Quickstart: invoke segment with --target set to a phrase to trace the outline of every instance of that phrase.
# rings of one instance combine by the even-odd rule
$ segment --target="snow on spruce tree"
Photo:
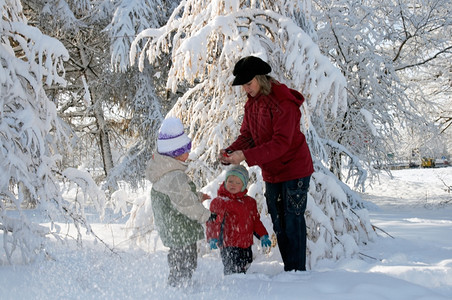
[[[235,63],[242,57],[249,55],[259,56],[270,64],[273,70],[270,75],[292,88],[299,90],[307,99],[301,108],[303,117],[300,125],[307,137],[315,164],[316,171],[312,177],[306,214],[308,230],[308,250],[307,265],[312,268],[319,259],[338,259],[359,254],[359,247],[375,237],[369,218],[360,198],[347,186],[339,181],[329,170],[326,145],[332,146],[349,155],[348,163],[350,174],[356,178],[357,184],[363,184],[366,174],[359,164],[359,160],[340,145],[322,135],[334,126],[334,120],[344,114],[346,106],[345,80],[339,71],[320,52],[318,47],[311,38],[298,24],[308,24],[309,4],[293,1],[209,1],[189,0],[178,6],[164,27],[144,30],[137,37],[132,45],[130,56],[132,62],[137,60],[139,68],[143,68],[146,59],[153,64],[162,53],[171,53],[172,60],[166,87],[174,91],[181,85],[189,84],[190,88],[179,99],[169,114],[180,117],[189,130],[193,143],[190,170],[198,186],[206,186],[205,190],[215,191],[222,175],[222,166],[216,161],[219,150],[229,145],[238,135],[242,118],[246,95],[238,88],[230,86],[233,79],[232,70]],[[250,195],[256,198],[262,208],[261,215],[268,218],[263,193],[262,178],[258,167],[251,167],[254,182],[250,187]]]
[[[27,20],[23,14],[20,0],[0,1],[2,16],[0,27],[2,39],[0,45],[0,58],[2,67],[0,71],[0,166],[0,230],[3,242],[2,257],[6,257],[9,263],[21,261],[26,263],[34,260],[38,254],[45,253],[46,236],[51,235],[59,238],[59,228],[54,222],[56,216],[65,216],[68,222],[73,222],[77,228],[80,236],[80,227],[84,226],[91,231],[84,215],[83,207],[86,202],[91,201],[101,212],[104,205],[104,195],[98,189],[91,177],[85,172],[74,169],[60,170],[59,165],[61,160],[60,147],[69,146],[71,137],[67,126],[58,118],[55,104],[49,100],[44,90],[45,85],[50,86],[54,84],[65,85],[63,65],[63,61],[68,59],[68,52],[59,41],[43,34],[37,28],[27,25]],[[63,178],[72,182],[80,192],[73,202],[65,201],[62,196],[63,191],[60,186]],[[36,214],[42,214],[48,217],[51,223],[51,229],[32,222],[24,212],[24,208],[34,208]]]
[[[170,101],[164,101],[166,105],[161,105],[161,99],[169,98],[165,89],[166,73],[165,68],[154,68],[148,65],[142,72],[130,68],[129,54],[130,46],[136,34],[149,27],[157,27],[165,23],[175,5],[174,0],[162,2],[158,0],[152,1],[120,1],[115,4],[114,12],[110,23],[105,30],[110,36],[111,67],[117,72],[130,72],[133,76],[131,80],[127,82],[127,89],[132,94],[124,99],[123,104],[131,117],[126,130],[137,133],[132,145],[127,149],[127,153],[122,157],[120,162],[111,170],[107,177],[106,186],[116,187],[118,181],[126,181],[132,188],[136,188],[144,182],[144,178],[146,162],[151,155],[151,150],[154,146],[157,136],[159,126],[174,100]],[[167,61],[166,55],[160,60]],[[159,14],[153,13],[159,9]],[[113,2],[108,4],[113,6]]]

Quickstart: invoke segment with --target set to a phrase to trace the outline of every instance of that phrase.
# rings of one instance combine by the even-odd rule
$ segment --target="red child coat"
[[[269,234],[261,221],[256,202],[252,197],[246,195],[247,190],[234,194],[227,191],[223,183],[219,188],[217,197],[213,199],[210,205],[210,211],[217,215],[215,220],[209,220],[206,225],[207,229],[206,232],[207,240],[218,239],[220,247],[232,247],[249,248],[253,243],[253,232],[259,237]]]

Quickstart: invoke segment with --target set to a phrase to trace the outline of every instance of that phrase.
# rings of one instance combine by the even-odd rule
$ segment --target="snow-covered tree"
[[[138,31],[150,26],[159,26],[167,14],[163,12],[171,8],[171,1],[93,1],[89,3],[85,1],[48,1],[24,0],[28,13],[33,21],[44,32],[60,40],[67,47],[71,59],[65,63],[67,87],[49,90],[58,102],[58,114],[71,125],[77,136],[76,152],[68,153],[64,163],[70,167],[84,166],[93,173],[98,183],[107,179],[106,187],[115,189],[119,180],[125,180],[136,186],[144,176],[144,163],[149,157],[149,149],[153,147],[155,133],[162,119],[161,110],[166,108],[160,102],[166,98],[166,92],[162,94],[156,86],[160,79],[156,70],[149,67],[143,72],[128,69],[128,53],[131,41]]]
[[[91,178],[81,171],[61,168],[61,154],[63,145],[70,145],[70,128],[58,117],[55,104],[48,97],[44,88],[54,85],[65,85],[63,62],[69,58],[68,51],[59,41],[44,34],[36,28],[28,25],[27,20],[23,13],[21,3],[15,0],[0,1],[0,9],[2,16],[0,23],[1,40],[0,45],[0,59],[2,67],[0,71],[0,149],[0,229],[2,233],[4,254],[9,262],[14,262],[16,258],[15,253],[20,253],[22,261],[28,262],[34,259],[36,255],[45,251],[45,236],[51,234],[58,236],[58,227],[47,228],[35,224],[20,211],[31,201],[39,212],[47,216],[52,224],[55,217],[63,215],[80,230],[80,226],[86,226],[90,233],[90,229],[83,214],[83,201],[92,201],[102,211],[104,200],[103,194],[95,188]],[[70,203],[63,199],[60,184],[64,178],[76,184],[76,188],[82,188],[80,196]]]
[[[107,178],[106,187],[115,187],[118,181],[125,181],[135,188],[136,188],[144,183],[144,176],[146,163],[149,159],[157,137],[158,129],[163,118],[163,113],[164,109],[161,104],[161,99],[156,93],[153,81],[150,77],[150,68],[146,68],[149,69],[145,73],[149,76],[140,75],[136,72],[132,78],[136,88],[131,95],[130,101],[124,102],[124,107],[130,111],[127,130],[134,135],[128,139],[132,144],[121,158],[121,160],[111,171]]]
[[[97,148],[97,151],[90,151],[98,154],[91,158],[91,154],[81,161],[71,153],[66,153],[73,158],[68,165],[77,167],[83,163],[98,175],[102,177],[97,170],[103,170],[103,178],[114,167],[113,153],[111,147],[114,126],[120,127],[122,123],[118,122],[106,112],[116,105],[118,90],[111,84],[113,75],[109,67],[109,40],[102,30],[108,23],[108,18],[112,12],[112,6],[102,2],[96,2],[94,6],[85,1],[41,1],[29,0],[24,2],[27,15],[32,22],[45,33],[61,41],[68,50],[70,59],[65,63],[67,86],[59,89],[55,88],[49,91],[58,104],[58,114],[76,131],[81,155],[83,148]]]
[[[155,68],[149,65],[143,68],[142,72],[138,72],[136,68],[130,69],[129,51],[135,35],[146,28],[163,26],[168,18],[175,5],[176,1],[162,1],[158,0],[148,1],[137,0],[133,1],[123,0],[116,5],[112,20],[105,30],[110,37],[111,67],[120,72],[129,72],[134,75],[127,82],[128,87],[123,87],[131,91],[130,96],[123,100],[123,108],[129,112],[128,130],[135,133],[129,147],[119,163],[108,176],[107,186],[114,186],[117,181],[124,180],[136,188],[143,183],[145,167],[155,143],[159,126],[165,115],[175,102],[174,95],[164,89],[167,76],[168,64],[168,55],[162,55],[159,59],[159,67]]]
[[[451,32],[450,1],[437,0],[429,1],[382,1],[378,2],[364,1],[332,1],[315,0],[313,7],[313,18],[318,36],[318,42],[322,50],[342,72],[347,80],[348,108],[343,120],[329,135],[332,139],[344,145],[367,165],[369,171],[373,171],[372,165],[378,162],[384,163],[389,153],[397,153],[408,157],[413,148],[418,148],[424,145],[432,145],[431,141],[438,138],[438,131],[432,117],[438,114],[438,105],[447,88],[447,70],[450,66],[451,45]],[[332,155],[338,165],[342,163],[342,155]],[[418,137],[420,144],[412,146],[413,136]],[[409,137],[405,144],[400,141]]]
[[[306,133],[315,162],[316,171],[312,178],[307,217],[309,245],[308,265],[314,266],[317,260],[323,258],[336,259],[358,254],[358,245],[374,238],[369,219],[358,196],[331,174],[328,169],[329,157],[325,145],[332,145],[346,153],[347,149],[325,135],[345,115],[347,106],[345,78],[335,66],[323,55],[311,37],[314,33],[307,34],[299,25],[303,23],[310,29],[309,22],[298,22],[302,20],[309,20],[309,1],[209,1],[189,0],[182,3],[176,8],[165,26],[158,28],[149,28],[139,33],[132,45],[130,57],[132,63],[138,61],[138,68],[143,69],[146,61],[154,64],[162,53],[171,53],[171,67],[168,75],[167,88],[175,92],[180,85],[190,84],[190,88],[180,97],[169,114],[179,116],[188,128],[193,142],[190,170],[199,187],[211,182],[216,182],[222,170],[216,158],[220,149],[225,147],[238,135],[246,97],[239,88],[230,86],[233,79],[232,70],[237,60],[246,55],[257,55],[269,62],[273,69],[272,76],[303,93],[308,99],[301,109],[303,117],[301,128]],[[262,178],[259,171],[254,171],[253,195],[264,209]],[[350,153],[351,161],[349,168],[353,171],[358,184],[362,184],[367,173],[360,166],[359,159]]]

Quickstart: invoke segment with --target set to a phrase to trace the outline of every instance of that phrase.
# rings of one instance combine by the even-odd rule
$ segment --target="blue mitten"
[[[261,237],[261,246],[264,247],[271,247],[271,243],[272,244],[270,240],[269,241],[269,236],[267,235],[265,235]]]
[[[217,249],[218,247],[217,248],[218,239],[212,238],[214,239],[212,239],[209,241],[210,249]]]

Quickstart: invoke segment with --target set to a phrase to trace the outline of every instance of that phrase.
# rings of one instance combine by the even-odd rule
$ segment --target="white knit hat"
[[[157,149],[158,153],[172,157],[176,157],[190,151],[191,147],[191,141],[189,137],[185,134],[182,122],[178,118],[174,117],[169,117],[163,121],[159,130],[159,136],[157,142]]]

